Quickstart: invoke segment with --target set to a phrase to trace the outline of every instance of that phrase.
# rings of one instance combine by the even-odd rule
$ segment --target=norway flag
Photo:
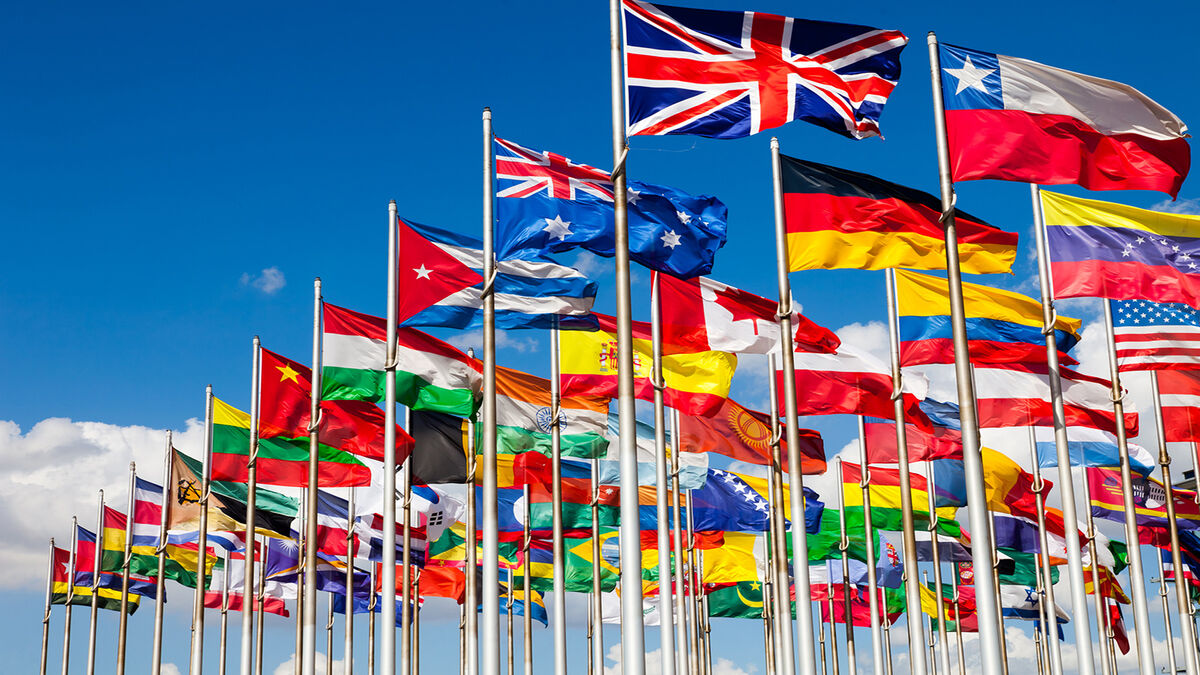
[[[1130,86],[1025,60],[943,44],[939,50],[953,180],[992,178],[1042,184],[1077,184],[1091,190],[1141,189],[1159,191],[1176,196],[1190,167],[1190,148],[1186,140],[1187,128],[1173,113]]]

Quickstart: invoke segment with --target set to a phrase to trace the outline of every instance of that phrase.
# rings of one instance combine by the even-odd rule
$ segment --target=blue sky
[[[479,233],[480,110],[492,106],[497,135],[601,167],[610,165],[607,3],[596,2],[465,3],[448,6],[415,4],[223,3],[188,6],[152,4],[35,3],[13,8],[0,30],[9,64],[0,73],[7,104],[0,108],[2,260],[0,351],[7,384],[0,392],[0,511],[5,515],[9,575],[0,595],[15,610],[0,617],[0,628],[18,644],[35,644],[39,626],[45,536],[68,537],[70,514],[92,514],[97,487],[124,500],[123,466],[134,457],[158,479],[159,429],[184,430],[201,415],[205,383],[235,406],[248,401],[250,338],[260,334],[266,347],[306,362],[310,353],[311,279],[321,275],[329,301],[376,314],[384,313],[387,200],[418,222]],[[757,10],[903,30],[913,41],[903,54],[904,74],[881,119],[886,140],[851,141],[813,126],[796,124],[777,130],[785,153],[875,174],[933,192],[937,187],[925,33],[934,28],[945,41],[1031,59],[1132,84],[1190,122],[1199,119],[1200,95],[1186,81],[1199,9],[1183,2],[1169,12],[1132,12],[1114,3],[859,3],[822,6],[765,0],[745,4],[696,0],[694,6]],[[631,177],[720,197],[730,206],[729,237],[712,276],[766,296],[775,289],[768,140],[766,134],[732,142],[683,137],[632,139],[628,166]],[[851,337],[877,341],[884,310],[881,273],[834,271],[793,274],[793,292],[808,316]],[[959,185],[959,206],[1023,238],[1015,274],[985,281],[1033,292],[1031,219],[1027,186],[986,181]],[[501,363],[546,375],[543,335],[512,332],[502,338]],[[714,651],[742,669],[763,668],[738,642],[761,638],[755,626],[722,622]],[[449,624],[425,632],[427,665],[452,666],[457,640]],[[173,622],[166,659],[183,665],[187,639],[184,592],[172,588]],[[753,405],[764,405],[762,364],[748,361],[735,380],[735,393]],[[847,420],[817,420],[832,454],[852,438]],[[586,267],[601,283],[600,310],[612,311],[610,262],[589,260]],[[282,621],[268,639],[268,672],[292,653]],[[1133,192],[1092,195],[1145,207],[1162,203],[1165,195]],[[646,319],[647,272],[636,273],[636,313]],[[1175,207],[1195,209],[1200,190],[1189,181]],[[32,670],[36,650],[20,650],[14,670]],[[149,657],[145,639],[131,649],[135,669]],[[133,617],[134,632],[149,630],[150,611]],[[1097,306],[1081,302],[1075,311],[1092,320]],[[441,333],[466,347],[474,337]]]

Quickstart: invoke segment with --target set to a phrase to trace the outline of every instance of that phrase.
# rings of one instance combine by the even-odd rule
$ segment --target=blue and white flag
[[[1120,466],[1120,453],[1115,435],[1106,431],[1084,427],[1068,427],[1068,452],[1071,466],[1114,467]],[[1036,452],[1039,465],[1042,468],[1058,467],[1058,459],[1053,428],[1037,427],[1035,431]],[[1129,457],[1131,470],[1143,476],[1149,476],[1156,468],[1156,458],[1146,449],[1133,443],[1128,443]]]
[[[597,291],[597,284],[575,269],[546,261],[526,260],[499,260],[495,282],[495,310],[496,326],[501,329],[554,328],[556,320],[565,317],[589,320]],[[404,321],[404,326],[431,326],[464,329],[482,326],[482,282],[447,296]],[[470,236],[408,221],[404,221],[416,232],[446,253],[482,276],[483,266],[482,242]]]
[[[502,260],[535,260],[580,247],[607,258],[614,255],[614,207],[613,186],[608,173],[552,153],[535,151],[501,139],[495,139],[498,187],[496,240],[497,256]],[[630,258],[645,267],[684,278],[710,274],[716,253],[726,242],[727,207],[715,197],[689,195],[676,189],[629,180],[627,190]]]

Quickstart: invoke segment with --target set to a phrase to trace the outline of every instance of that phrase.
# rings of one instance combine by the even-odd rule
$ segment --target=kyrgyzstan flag
[[[691,452],[716,452],[732,459],[767,466],[772,464],[770,441],[771,437],[770,418],[769,414],[748,409],[728,398],[713,417],[681,415],[679,426],[681,449]],[[826,468],[826,459],[822,437],[818,432],[807,429],[798,429],[802,474],[813,475],[824,473]],[[788,471],[786,435],[781,440],[782,470]]]
[[[685,280],[655,272],[660,295],[664,353],[688,353],[708,351],[720,351],[740,353],[771,353],[781,341],[777,317],[778,303],[709,278],[699,277]],[[832,331],[813,322],[796,311],[791,315],[796,350],[808,352],[834,353],[841,341]]]

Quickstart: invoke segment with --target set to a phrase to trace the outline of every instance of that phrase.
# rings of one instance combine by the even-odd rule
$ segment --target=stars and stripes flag
[[[1180,303],[1158,303],[1146,300],[1110,300],[1119,371],[1143,370],[1200,369],[1200,312],[1188,305]]]
[[[854,139],[880,135],[878,118],[900,75],[900,53],[909,40],[902,32],[856,25],[799,19],[760,12],[693,9],[623,0],[625,69],[628,127],[630,135],[692,134],[714,138],[740,138],[796,120],[808,121]]]

